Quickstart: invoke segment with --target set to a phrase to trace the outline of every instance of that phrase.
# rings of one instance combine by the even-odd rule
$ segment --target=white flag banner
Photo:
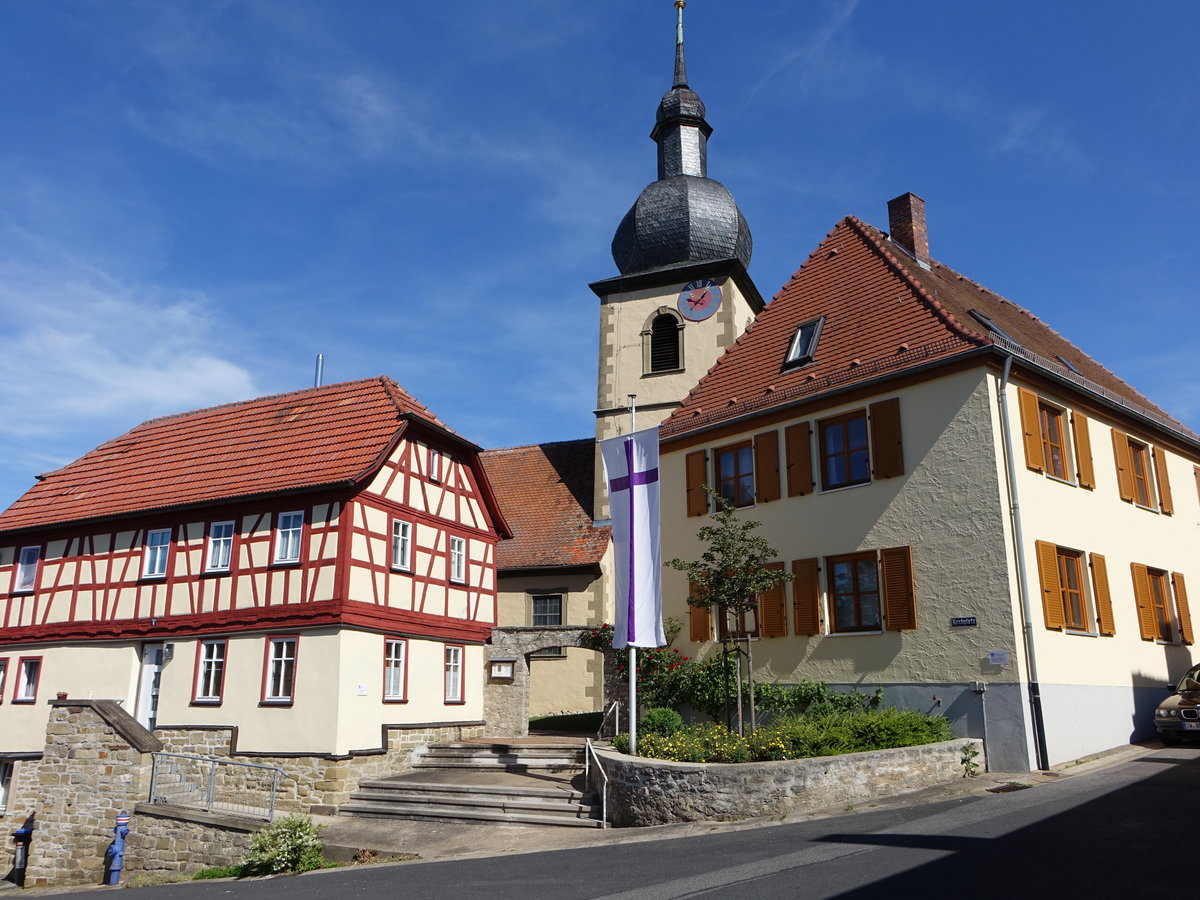
[[[613,531],[615,566],[615,614],[613,644],[614,648],[635,647],[658,647],[666,644],[662,622],[658,426],[601,441],[599,445],[604,466]]]

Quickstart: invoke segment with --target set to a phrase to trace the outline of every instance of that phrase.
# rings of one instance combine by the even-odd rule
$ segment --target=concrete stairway
[[[338,810],[341,815],[419,819],[428,821],[526,824],[577,827],[602,827],[599,802],[583,785],[583,748],[579,742],[508,742],[487,741],[432,744],[416,763],[414,772],[363,783]]]

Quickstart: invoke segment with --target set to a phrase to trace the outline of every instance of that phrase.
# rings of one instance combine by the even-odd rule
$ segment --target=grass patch
[[[596,733],[600,727],[603,713],[597,712],[591,712],[538,717],[529,719],[529,727],[531,731],[548,731],[582,733]]]

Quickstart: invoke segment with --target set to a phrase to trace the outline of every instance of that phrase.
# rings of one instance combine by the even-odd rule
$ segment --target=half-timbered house
[[[394,382],[383,377],[287,393],[148,421],[45,476],[0,516],[0,753],[10,758],[39,753],[45,740],[47,700],[59,696],[120,700],[147,728],[229,728],[241,752],[284,754],[341,754],[377,750],[387,741],[380,727],[482,722],[482,647],[496,621],[495,546],[508,532],[480,462],[478,447],[458,435]]]

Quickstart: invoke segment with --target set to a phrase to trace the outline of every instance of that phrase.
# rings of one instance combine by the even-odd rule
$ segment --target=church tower
[[[765,304],[747,273],[752,244],[749,227],[727,188],[707,176],[707,141],[713,130],[705,119],[706,107],[688,84],[683,45],[683,0],[676,0],[677,17],[674,82],[660,102],[651,136],[658,146],[658,178],[646,187],[620,223],[612,242],[612,253],[620,275],[589,285],[601,300],[596,438],[600,440],[629,431],[630,395],[636,395],[638,429],[662,423]],[[604,520],[608,515],[602,472],[597,458],[595,517]]]

